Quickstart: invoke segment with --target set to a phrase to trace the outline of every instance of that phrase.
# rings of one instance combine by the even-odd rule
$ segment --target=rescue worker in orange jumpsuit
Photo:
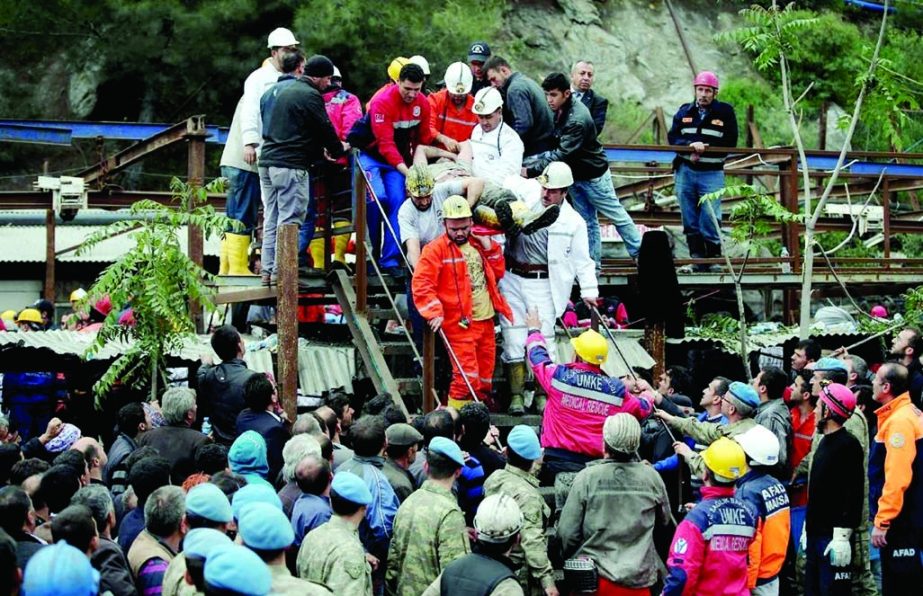
[[[503,276],[505,264],[501,246],[489,238],[471,234],[472,214],[469,204],[462,196],[448,197],[443,204],[445,233],[425,246],[415,269],[412,282],[413,299],[420,313],[433,331],[443,330],[450,347],[457,358],[457,363],[453,360],[453,376],[449,391],[448,405],[460,408],[472,399],[469,384],[480,399],[489,398],[492,385],[496,346],[493,317],[498,314],[511,321],[513,317],[511,309],[497,288],[497,282]]]
[[[470,93],[473,81],[470,68],[462,62],[456,62],[448,66],[444,76],[445,88],[428,96],[430,107],[430,122],[435,143],[453,153],[460,153],[460,143],[469,140],[473,129],[478,123],[478,118],[473,111],[475,100]]]

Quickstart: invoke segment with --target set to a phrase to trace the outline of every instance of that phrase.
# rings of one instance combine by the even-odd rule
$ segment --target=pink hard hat
[[[871,316],[881,318],[888,318],[888,311],[883,305],[877,305],[872,308],[870,312]]]
[[[823,402],[839,417],[846,419],[852,414],[856,406],[857,400],[854,393],[844,385],[835,383],[821,387],[819,399]]]
[[[716,90],[719,88],[719,83],[717,75],[710,71],[702,71],[694,78],[694,86],[709,86]]]

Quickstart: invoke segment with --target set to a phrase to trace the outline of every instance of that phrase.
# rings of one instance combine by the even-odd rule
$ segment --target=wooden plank
[[[276,287],[266,287],[264,286],[251,289],[244,289],[233,291],[226,291],[220,292],[215,296],[213,300],[215,304],[224,304],[242,302],[254,302],[268,300],[275,300],[277,297],[277,291]]]
[[[384,357],[374,333],[364,313],[357,310],[357,296],[346,273],[341,270],[333,271],[333,288],[343,312],[344,319],[349,327],[362,360],[377,392],[390,394],[395,403],[406,415],[408,411],[401,396],[399,387],[385,361]]]
[[[204,186],[205,166],[205,140],[204,119],[198,122],[201,128],[190,127],[185,137],[188,143],[187,172],[188,183],[193,191]],[[187,229],[187,249],[190,259],[201,268],[204,261],[204,241],[202,231],[199,227],[190,225]],[[201,305],[194,303],[190,303],[190,311],[199,333],[208,332],[204,327],[204,322],[201,310]]]
[[[278,277],[278,305],[276,315],[277,319],[279,343],[278,354],[278,380],[277,384],[280,400],[291,422],[296,419],[297,407],[298,363],[297,352],[298,330],[297,310],[298,304],[298,240],[299,224],[285,224],[278,227],[277,234],[277,247],[276,270]]]
[[[356,257],[355,272],[355,278],[357,299],[355,307],[356,311],[361,313],[366,311],[367,305],[368,281],[367,259],[365,244],[367,240],[366,204],[367,182],[358,161],[358,153],[355,153],[354,160],[353,202],[354,222],[356,233],[355,253]]]

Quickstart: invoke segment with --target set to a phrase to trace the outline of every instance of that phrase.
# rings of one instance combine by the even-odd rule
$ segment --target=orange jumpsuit
[[[462,368],[458,369],[453,359],[453,377],[449,390],[449,397],[457,401],[465,401],[471,397],[463,376],[467,378],[479,398],[488,395],[491,389],[495,359],[496,343],[493,318],[479,321],[473,320],[472,287],[467,265],[461,250],[444,234],[424,247],[412,278],[412,290],[414,301],[421,315],[428,321],[443,316],[442,329]],[[502,249],[496,242],[491,241],[490,248],[484,249],[478,241],[470,243],[481,256],[488,295],[495,311],[511,321],[513,316],[509,306],[497,288],[497,281],[503,277],[505,264]]]
[[[460,142],[469,140],[473,129],[478,123],[477,117],[472,110],[474,99],[470,94],[466,95],[467,99],[465,104],[461,109],[457,108],[450,98],[447,90],[444,89],[436,93],[432,94],[427,98],[430,104],[430,123],[433,137],[443,134],[456,141]]]

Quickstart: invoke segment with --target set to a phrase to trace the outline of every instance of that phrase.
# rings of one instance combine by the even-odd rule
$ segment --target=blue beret
[[[63,541],[41,548],[31,557],[26,567],[22,587],[22,594],[30,596],[95,596],[99,589],[100,574],[91,566],[89,558],[82,552]]]
[[[524,425],[517,425],[512,429],[507,438],[507,446],[519,456],[528,460],[535,460],[539,458],[542,453],[538,438],[536,434],[531,427]]]
[[[335,474],[331,486],[331,490],[337,493],[337,495],[353,503],[361,505],[369,505],[372,501],[372,496],[364,481],[355,474],[350,472],[343,471]]]
[[[460,466],[464,466],[465,463],[463,454],[461,450],[455,442],[445,437],[434,437],[430,442],[428,449],[435,453],[446,457],[453,461]]]
[[[729,390],[731,394],[745,404],[753,408],[757,408],[760,404],[759,396],[751,385],[736,381],[731,383]]]
[[[219,547],[228,545],[232,543],[229,537],[224,533],[218,530],[211,528],[194,528],[187,533],[183,540],[183,553],[188,557],[207,558],[214,549]]]
[[[269,551],[285,549],[294,542],[295,537],[292,525],[284,512],[267,503],[251,503],[244,508],[238,521],[239,534],[244,544],[252,549]]]
[[[207,558],[204,569],[204,578],[207,585],[213,588],[229,590],[248,596],[264,596],[270,593],[272,581],[271,573],[268,567],[252,550],[236,544],[230,544],[213,550]]]
[[[253,483],[245,486],[238,490],[233,496],[232,507],[233,517],[239,520],[242,511],[245,506],[253,503],[267,503],[276,507],[281,511],[283,507],[280,499],[270,485],[261,483]]]
[[[187,512],[214,522],[225,523],[232,521],[232,509],[227,497],[216,485],[209,483],[203,483],[191,488],[187,494],[185,502]]]
[[[825,357],[818,360],[814,365],[813,370],[816,371],[842,371],[846,372],[847,368],[844,362],[838,359],[830,357]]]

